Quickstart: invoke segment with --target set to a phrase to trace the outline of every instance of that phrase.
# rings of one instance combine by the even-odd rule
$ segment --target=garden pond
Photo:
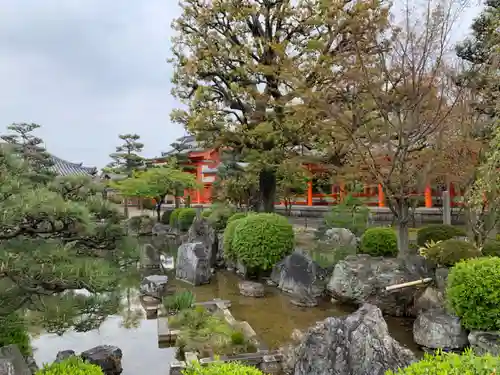
[[[40,334],[33,339],[34,355],[38,365],[53,362],[59,351],[71,349],[78,353],[98,345],[115,345],[123,350],[123,375],[134,375],[146,371],[153,375],[168,374],[169,365],[175,358],[175,348],[160,348],[158,344],[156,320],[147,320],[141,305],[138,288],[124,288],[124,306],[119,314],[108,318],[99,329],[84,333],[68,332],[61,336],[53,334]],[[262,298],[247,297],[240,295],[238,284],[239,278],[236,274],[226,271],[218,271],[209,285],[195,287],[175,279],[175,271],[168,271],[169,283],[176,291],[189,290],[193,292],[197,302],[209,301],[218,298],[231,301],[231,312],[236,320],[248,322],[255,331],[262,342],[272,350],[288,342],[294,329],[305,330],[316,322],[332,316],[343,316],[353,312],[354,308],[332,303],[325,299],[317,307],[309,308],[298,307],[290,303],[290,297],[274,287],[266,286],[266,296]],[[421,352],[413,341],[412,320],[387,317],[386,319],[392,336],[404,345],[416,352]]]

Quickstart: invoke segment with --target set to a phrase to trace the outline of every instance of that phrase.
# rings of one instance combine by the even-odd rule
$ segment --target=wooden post
[[[443,203],[443,224],[451,225],[451,207],[450,192],[446,190],[447,191],[443,191],[442,195]]]
[[[313,204],[313,184],[312,179],[308,181],[307,198],[307,204],[308,206],[312,206]]]
[[[382,184],[379,184],[378,187],[378,206],[381,207],[385,207],[385,198],[383,189]]]
[[[430,208],[433,206],[432,197],[432,190],[430,185],[427,185],[425,188],[425,194],[424,192],[425,202],[425,206],[426,208]]]

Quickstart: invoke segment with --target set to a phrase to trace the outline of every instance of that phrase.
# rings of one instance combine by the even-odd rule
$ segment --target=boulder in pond
[[[185,281],[195,286],[209,283],[212,275],[209,259],[204,244],[200,242],[195,242],[193,243],[185,243],[179,246],[177,254],[176,277],[177,279]]]
[[[500,356],[500,332],[471,331],[468,336],[468,339],[471,347],[477,355],[483,355],[489,353],[494,356]]]
[[[161,299],[167,294],[167,290],[168,276],[164,275],[150,275],[143,278],[140,285],[140,291],[141,295],[146,296],[152,297],[156,299]]]
[[[253,297],[264,297],[265,293],[264,285],[260,283],[251,281],[240,281],[238,284],[240,294],[244,296]]]
[[[0,348],[0,375],[32,375],[32,372],[25,359],[17,346],[18,345],[8,345]]]
[[[285,292],[301,296],[306,294],[312,297],[319,297],[324,293],[328,275],[327,270],[318,265],[310,256],[308,253],[297,248],[293,253],[289,255],[279,262],[274,266],[271,275],[271,280],[277,287]]]
[[[387,370],[396,370],[407,366],[416,359],[414,355],[409,349],[402,346],[389,335],[388,328],[380,309],[373,305],[365,304],[354,313],[345,317],[331,317],[319,322],[305,334],[301,342],[294,351],[295,358],[291,361],[293,375],[323,375],[327,374],[346,375],[384,375]]]
[[[60,362],[65,360],[71,357],[76,355],[75,351],[71,350],[62,350],[64,351],[59,351],[56,356],[55,362]]]
[[[173,235],[173,232],[170,226],[162,223],[156,222],[153,226],[151,231],[153,235],[158,236],[164,236]]]
[[[461,326],[459,318],[449,314],[445,311],[441,309],[435,309],[426,311],[420,314],[415,321],[413,327],[413,334],[415,343],[426,348],[435,349],[459,350],[468,345],[468,335],[466,330]]]
[[[211,267],[215,265],[218,257],[217,253],[219,248],[218,243],[218,238],[217,233],[209,223],[207,219],[202,217],[195,217],[193,222],[189,229],[186,237],[185,242],[191,243],[200,242],[205,246],[208,259]]]
[[[414,310],[417,315],[423,312],[428,310],[439,309],[444,309],[445,301],[443,292],[432,286],[428,286],[415,300],[414,305]]]
[[[160,252],[151,244],[148,243],[141,246],[140,255],[140,261],[141,267],[148,268],[160,268],[160,256],[159,258]]]
[[[389,291],[384,290],[388,286],[418,280],[432,275],[424,259],[419,256],[413,256],[406,259],[377,257],[362,254],[350,256],[336,264],[327,286],[327,289],[335,299],[341,302],[358,305],[369,303],[376,305],[386,314],[393,316],[415,316],[414,301],[419,292],[417,288],[405,288]]]
[[[80,354],[81,358],[89,363],[94,364],[100,366],[102,370],[105,375],[117,375],[121,374],[123,370],[121,362],[123,354],[121,349],[115,346],[107,345],[100,345],[85,351]]]
[[[333,248],[346,247],[350,247],[357,248],[359,241],[355,234],[348,229],[344,228],[330,228],[325,231],[325,236],[324,241],[333,246]]]

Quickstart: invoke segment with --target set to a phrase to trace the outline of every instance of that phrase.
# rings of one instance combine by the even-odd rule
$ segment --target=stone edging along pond
[[[216,359],[211,357],[199,358],[197,353],[189,352],[185,352],[186,361],[172,361],[170,369],[170,375],[180,375],[187,366],[187,362],[198,362],[202,365],[206,365],[212,362],[219,361],[238,361],[258,367],[264,372],[268,374],[279,374],[281,370],[282,355],[276,351],[271,352],[258,340],[255,332],[248,322],[244,321],[238,321],[234,318],[229,309],[231,302],[226,300],[215,299],[207,302],[195,303],[194,306],[204,306],[214,310],[213,314],[220,312],[228,324],[233,327],[240,329],[247,339],[254,343],[257,351],[253,353],[247,353],[230,356],[222,356]],[[162,346],[169,346],[175,343],[179,331],[169,329],[168,322],[168,317],[162,316],[158,316],[157,321],[157,328],[158,344]]]

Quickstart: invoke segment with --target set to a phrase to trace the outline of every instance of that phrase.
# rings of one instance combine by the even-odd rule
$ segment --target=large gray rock
[[[431,276],[424,259],[418,256],[405,259],[393,258],[373,257],[366,255],[349,256],[344,260],[337,263],[326,288],[336,300],[357,305],[368,303],[376,305],[386,314],[393,316],[415,316],[414,305],[414,299],[419,293],[418,288],[405,288],[389,291],[384,290],[388,286],[416,280]]]
[[[200,285],[209,283],[212,275],[209,258],[207,252],[207,250],[203,243],[199,242],[193,243],[185,243],[179,246],[177,255],[176,278],[187,282],[193,285]]]
[[[353,232],[348,229],[344,228],[331,228],[326,230],[325,235],[324,241],[331,245],[335,248],[342,247],[351,247],[356,248],[358,245],[358,240]]]
[[[353,314],[345,317],[332,317],[318,323],[305,334],[301,342],[294,352],[293,369],[293,375],[384,375],[387,370],[395,370],[409,365],[416,358],[412,352],[401,345],[389,335],[388,328],[379,308],[373,305],[365,304]]]
[[[468,345],[468,338],[467,331],[463,329],[460,323],[460,319],[447,313],[441,309],[435,309],[426,311],[420,314],[414,322],[413,331],[414,340],[417,344],[430,349],[446,349],[455,350],[462,349]]]
[[[151,244],[148,243],[141,246],[140,259],[141,257],[140,263],[142,267],[149,268],[160,268],[160,252]]]
[[[143,278],[140,285],[140,292],[143,296],[147,296],[152,297],[157,299],[161,299],[167,295],[167,290],[168,276],[164,275],[151,275]]]
[[[56,356],[55,362],[61,362],[71,357],[76,355],[75,351],[71,350],[62,350],[64,351],[59,351]]]
[[[414,305],[414,310],[417,315],[422,312],[429,310],[438,309],[444,309],[445,301],[443,292],[432,286],[428,286],[416,299]]]
[[[100,366],[103,371],[105,375],[117,375],[121,374],[123,370],[121,362],[123,354],[121,349],[115,346],[105,345],[100,345],[85,351],[80,354],[81,358],[86,361],[93,364]]]
[[[326,270],[313,261],[307,251],[297,250],[276,264],[273,268],[271,276],[271,281],[280,289],[288,293],[300,296],[305,295],[313,297],[319,297],[324,293],[328,275]]]
[[[32,375],[32,373],[24,358],[19,349],[16,345],[9,345],[0,348],[0,375]]]
[[[238,287],[241,295],[251,297],[264,297],[265,293],[265,289],[263,284],[257,282],[249,281],[241,281],[238,283]]]
[[[481,355],[488,353],[492,354],[494,356],[500,356],[500,332],[471,331],[468,336],[471,348],[473,349],[476,354]]]
[[[152,232],[153,235],[160,236],[174,235],[173,234],[173,232],[170,226],[168,225],[157,222],[153,225],[151,233]]]
[[[215,265],[218,258],[218,248],[219,250],[217,233],[209,223],[208,220],[202,217],[196,217],[188,231],[186,240],[184,241],[190,243],[201,242],[205,247],[206,251],[211,267]]]

